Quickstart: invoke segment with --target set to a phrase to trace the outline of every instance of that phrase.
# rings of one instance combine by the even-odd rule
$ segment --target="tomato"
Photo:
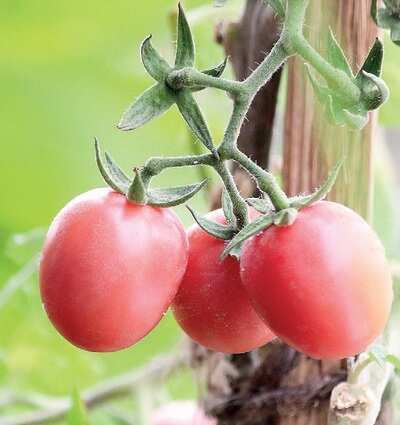
[[[228,353],[237,353],[246,352],[261,346],[275,338],[255,312],[241,283],[239,262],[234,257],[229,257],[221,262],[220,257],[225,245],[223,241],[209,235],[197,225],[193,225],[188,231],[189,245],[189,257],[187,269],[176,297],[172,305],[172,309],[176,319],[185,332],[195,341],[208,348],[216,351]],[[217,210],[207,215],[209,219],[222,223],[226,220],[221,210]]]
[[[207,417],[204,413],[194,402],[188,401],[175,401],[177,402],[172,402],[160,407],[152,416],[150,421],[150,425],[216,425],[216,421],[214,419]]]
[[[74,345],[87,350],[102,352],[119,350],[132,345],[151,331],[160,320],[172,301],[177,291],[186,267],[188,254],[187,238],[184,229],[176,215],[170,210],[138,205],[128,202],[125,197],[108,189],[95,189],[81,195],[70,202],[57,216],[50,227],[45,244],[40,267],[40,288],[44,307],[51,321],[59,332]]]
[[[278,337],[301,352],[318,359],[338,359],[353,356],[364,350],[383,330],[389,316],[393,296],[391,274],[385,259],[384,250],[378,238],[366,222],[353,211],[339,204],[323,201],[301,210],[293,225],[285,227],[272,226],[245,243],[241,258],[241,277],[253,303],[259,314]]]

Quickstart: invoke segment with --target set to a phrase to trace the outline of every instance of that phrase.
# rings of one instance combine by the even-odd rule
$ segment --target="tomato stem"
[[[201,72],[194,68],[194,46],[190,30],[182,9],[180,9],[180,24],[185,24],[181,34],[186,34],[186,39],[178,39],[179,54],[186,59],[171,67],[158,56],[147,42],[142,58],[151,75],[160,82],[156,91],[163,94],[161,99],[156,99],[161,108],[168,108],[175,100],[187,122],[197,136],[212,153],[168,158],[157,157],[149,159],[136,177],[132,185],[139,186],[131,188],[129,195],[131,199],[143,202],[152,177],[160,173],[165,169],[175,167],[204,165],[213,167],[220,177],[231,200],[239,231],[248,223],[246,203],[238,191],[229,168],[227,161],[236,161],[254,178],[260,190],[269,196],[276,212],[290,208],[291,202],[272,174],[264,170],[238,149],[237,142],[243,123],[256,94],[291,56],[298,55],[316,70],[324,79],[329,89],[333,90],[335,98],[339,99],[341,107],[362,108],[362,91],[351,71],[345,71],[332,60],[327,60],[314,49],[304,36],[304,23],[309,0],[287,0],[285,15],[282,10],[283,28],[279,39],[270,52],[252,73],[243,81],[237,81],[220,78],[227,62],[210,70]],[[233,110],[222,139],[217,149],[213,148],[211,136],[191,93],[206,88],[220,89],[230,94],[233,102]],[[136,118],[128,115],[128,119],[134,120],[129,125],[135,128]],[[141,185],[135,184],[136,180],[143,185],[145,194],[141,193]],[[340,46],[337,45],[334,54],[340,55]],[[342,64],[347,60],[342,56]],[[143,111],[137,107],[136,113]],[[145,113],[143,123],[147,120]]]

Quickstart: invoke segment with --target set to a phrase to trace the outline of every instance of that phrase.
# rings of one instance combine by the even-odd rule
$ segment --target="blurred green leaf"
[[[74,390],[71,398],[72,404],[71,408],[67,415],[67,425],[89,425],[88,415],[85,407],[81,399],[78,391]]]

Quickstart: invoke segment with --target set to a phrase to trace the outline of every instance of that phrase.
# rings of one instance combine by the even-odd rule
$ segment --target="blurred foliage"
[[[141,366],[158,352],[172,349],[181,336],[169,312],[155,331],[132,349],[112,354],[86,353],[65,342],[50,325],[40,304],[36,271],[37,256],[44,232],[52,218],[65,203],[78,193],[103,184],[94,161],[93,136],[97,136],[120,164],[128,171],[152,155],[174,155],[188,152],[193,149],[192,140],[183,121],[175,110],[133,133],[122,133],[114,127],[125,107],[151,82],[140,62],[138,51],[141,42],[151,31],[154,43],[166,57],[171,57],[173,50],[171,25],[168,17],[174,7],[174,0],[155,0],[148,2],[117,0],[110,2],[66,0],[1,0],[0,35],[1,146],[0,165],[0,321],[0,388],[25,390],[65,396],[75,388],[81,390],[103,379]],[[376,194],[375,223],[391,254],[399,253],[393,227],[400,222],[394,211],[393,181],[383,153],[379,162]],[[186,0],[186,9],[197,8],[196,17],[206,16],[195,28],[198,51],[198,65],[202,69],[219,62],[223,55],[213,41],[213,27],[218,18],[207,16],[206,0]],[[388,43],[384,75],[392,89],[392,98],[383,108],[381,118],[385,125],[399,125],[398,106],[400,102],[400,80],[398,76],[400,50]],[[230,101],[219,91],[208,91],[197,96],[203,105],[215,139],[221,139],[224,123],[230,111]],[[125,412],[135,409],[135,401],[131,399],[119,402],[114,412],[102,408],[91,415],[91,422],[100,425],[123,423]],[[169,397],[194,397],[196,393],[190,374],[185,373],[170,379],[167,384]],[[199,169],[169,170],[155,181],[161,185],[174,185],[201,180]],[[200,194],[191,202],[198,211],[206,209],[205,197]],[[182,207],[177,210],[186,224],[191,222],[189,215]],[[0,407],[0,416],[16,411]]]
[[[80,397],[79,391],[75,390],[72,395],[71,400],[72,398],[72,404],[71,408],[66,417],[67,425],[89,425],[88,417],[86,409]]]

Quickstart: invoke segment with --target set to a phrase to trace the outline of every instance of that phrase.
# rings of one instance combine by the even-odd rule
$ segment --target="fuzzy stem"
[[[216,157],[212,154],[202,154],[198,155],[181,156],[171,157],[153,157],[147,160],[142,170],[141,174],[144,184],[148,186],[151,178],[159,174],[163,171],[168,168],[173,168],[182,167],[203,165],[214,166],[216,162]]]
[[[225,131],[223,139],[218,149],[219,159],[214,158],[211,154],[172,158],[152,158],[146,164],[141,174],[144,185],[147,187],[152,177],[167,168],[172,167],[189,166],[202,164],[212,166],[220,176],[232,201],[239,228],[245,226],[248,221],[246,205],[237,188],[226,162],[230,160],[235,160],[255,178],[260,189],[268,195],[277,211],[290,207],[290,201],[273,176],[265,171],[237,149],[237,140],[246,115],[256,94],[270,79],[273,75],[291,56],[298,54],[317,70],[324,77],[328,83],[346,103],[352,105],[358,102],[360,98],[360,90],[346,73],[337,69],[327,61],[308,43],[303,34],[305,15],[310,0],[287,0],[287,9],[281,37],[271,51],[251,75],[244,81],[233,81],[208,75],[189,67],[172,71],[167,78],[167,84],[173,89],[177,90],[187,87],[210,87],[226,91],[231,94],[234,102],[232,114]]]
[[[234,181],[233,177],[226,162],[227,161],[220,161],[215,167],[215,169],[219,175],[230,197],[233,207],[233,211],[237,220],[237,226],[239,230],[246,226],[249,221],[248,215],[247,204],[241,196]]]
[[[170,87],[174,89],[179,89],[185,87],[201,86],[215,88],[234,94],[238,94],[243,93],[244,90],[242,82],[215,77],[208,75],[193,68],[184,68],[172,71],[167,78],[167,82]]]
[[[276,210],[279,211],[287,208],[291,205],[289,199],[281,188],[273,175],[260,167],[242,152],[238,149],[234,149],[232,153],[231,158],[235,160],[253,176],[257,181],[259,187],[263,192],[267,193]]]
[[[269,54],[250,76],[245,80],[244,84],[252,100],[260,89],[268,82],[275,73],[287,60],[293,53],[288,50],[285,46],[286,42],[286,34],[284,31],[281,37]]]
[[[333,88],[340,99],[344,101],[349,105],[353,105],[359,102],[361,93],[359,88],[345,72],[334,67],[317,52],[309,43],[302,34],[297,34],[290,39],[293,47],[297,53],[317,70],[325,79],[331,88]]]

